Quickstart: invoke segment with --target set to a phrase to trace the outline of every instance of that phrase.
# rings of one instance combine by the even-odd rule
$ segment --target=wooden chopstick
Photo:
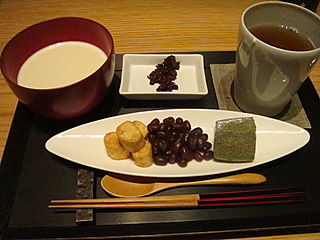
[[[49,208],[60,208],[60,209],[64,208],[68,209],[89,208],[93,208],[97,209],[106,208],[163,208],[168,207],[166,208],[179,207],[197,207],[198,205],[198,201],[196,200],[177,200],[175,201],[170,201],[140,202],[132,202],[114,203],[110,203],[88,204],[80,204],[58,205],[49,205]]]
[[[300,193],[304,193],[304,189],[301,187],[290,187],[288,188],[279,188],[263,189],[247,190],[237,191],[223,192],[205,193],[201,194],[201,198],[203,199],[212,197],[217,198],[215,197],[234,196],[232,197],[241,196],[245,196],[243,195],[249,196],[251,195],[256,196],[266,194],[285,194]]]
[[[51,201],[52,205],[49,205],[49,208],[66,208],[70,209],[89,208],[158,208],[201,207],[212,207],[235,206],[244,206],[264,204],[289,203],[302,202],[305,198],[305,193],[302,189],[292,188],[279,188],[275,189],[269,189],[255,190],[226,192],[183,195],[167,196],[144,197],[134,198],[114,198],[92,199],[53,200]]]
[[[284,203],[299,202],[303,202],[305,199],[305,192],[303,188],[291,187],[293,188],[284,188],[266,189],[262,189],[242,191],[222,192],[201,194],[201,198],[198,202],[199,206],[206,207],[238,206],[266,204]]]
[[[55,200],[51,200],[51,203],[56,204],[69,204],[80,203],[84,204],[84,203],[88,204],[92,203],[96,204],[111,203],[130,203],[137,202],[135,203],[144,202],[154,202],[177,201],[182,200],[184,201],[189,200],[193,200],[198,201],[200,198],[199,194],[190,194],[186,195],[182,195],[162,196],[141,197],[137,197],[115,198],[111,198],[89,199],[73,199]]]
[[[207,193],[201,194],[201,198],[199,201],[201,202],[224,201],[233,200],[231,201],[242,200],[255,200],[269,198],[279,198],[287,197],[291,196],[291,197],[304,195],[305,192],[304,192],[303,188],[298,188],[294,187],[296,188],[285,188],[265,189],[251,190],[243,191],[221,192],[211,193]]]

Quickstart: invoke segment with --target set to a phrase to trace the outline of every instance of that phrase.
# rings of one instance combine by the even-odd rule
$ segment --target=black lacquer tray
[[[87,238],[122,239],[143,237],[149,239],[170,236],[172,240],[182,236],[188,239],[197,239],[207,237],[217,237],[221,238],[255,236],[309,232],[315,232],[320,230],[320,117],[320,100],[309,78],[299,90],[300,98],[312,126],[308,131],[311,135],[311,140],[305,147],[287,156],[269,163],[250,169],[245,171],[264,174],[268,180],[265,184],[257,186],[205,186],[177,188],[164,191],[156,195],[182,194],[278,187],[304,187],[306,191],[306,201],[302,203],[253,206],[198,209],[125,210],[95,210],[95,222],[90,224],[77,225],[75,219],[75,212],[47,209],[51,199],[64,199],[76,197],[76,183],[77,171],[80,166],[53,155],[45,149],[44,144],[53,135],[77,125],[103,118],[126,113],[163,108],[207,108],[214,109],[218,108],[211,76],[209,65],[214,64],[233,63],[235,58],[235,52],[199,52],[205,57],[205,70],[209,92],[204,98],[197,100],[173,101],[146,101],[126,100],[119,95],[118,90],[120,82],[122,62],[122,55],[116,55],[116,73],[114,79],[112,93],[113,101],[106,100],[92,112],[80,118],[70,121],[55,121],[44,119],[33,114],[22,104],[18,103],[2,161],[0,179],[1,188],[0,199],[0,212],[1,234],[2,238]],[[110,197],[100,188],[100,179],[107,173],[93,169],[88,169],[95,172],[95,197]]]

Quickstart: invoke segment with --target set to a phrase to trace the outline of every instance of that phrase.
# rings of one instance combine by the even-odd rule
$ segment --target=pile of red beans
[[[155,85],[153,84],[158,83],[160,84],[156,91],[169,92],[173,91],[174,90],[178,90],[178,85],[176,85],[174,81],[175,81],[177,76],[177,72],[180,68],[180,62],[176,61],[175,56],[171,55],[166,58],[165,58],[163,63],[159,64],[156,65],[156,69],[153,71],[147,76],[150,81],[150,85]]]
[[[178,118],[168,117],[161,122],[158,118],[153,119],[147,126],[149,132],[148,135],[148,139],[152,146],[152,151],[155,165],[164,166],[168,164],[172,164],[177,163],[181,167],[186,167],[189,161],[194,160],[200,162],[204,160],[209,160],[213,159],[213,151],[211,150],[212,144],[208,141],[208,135],[199,127],[192,129],[190,122],[179,117]]]

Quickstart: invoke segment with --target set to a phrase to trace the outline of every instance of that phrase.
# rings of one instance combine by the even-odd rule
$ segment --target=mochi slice
[[[214,142],[214,159],[218,161],[231,162],[251,162],[255,159],[256,143],[256,126],[253,117],[241,117],[237,118],[225,119],[216,121],[215,129]]]

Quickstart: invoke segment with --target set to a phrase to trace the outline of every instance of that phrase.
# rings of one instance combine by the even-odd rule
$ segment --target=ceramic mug
[[[275,116],[281,113],[290,102],[292,97],[296,93],[311,71],[318,59],[320,54],[320,17],[309,10],[294,4],[273,1],[271,2],[262,2],[251,6],[245,10],[242,16],[239,28],[238,37],[238,46],[236,56],[236,78],[233,85],[233,94],[235,102],[243,111],[269,116]],[[253,34],[253,30],[266,25],[272,25],[287,28],[305,38],[313,45],[313,49],[309,50],[289,50],[274,46],[261,40]],[[264,28],[264,36],[273,36],[274,31],[270,32],[270,28]]]

